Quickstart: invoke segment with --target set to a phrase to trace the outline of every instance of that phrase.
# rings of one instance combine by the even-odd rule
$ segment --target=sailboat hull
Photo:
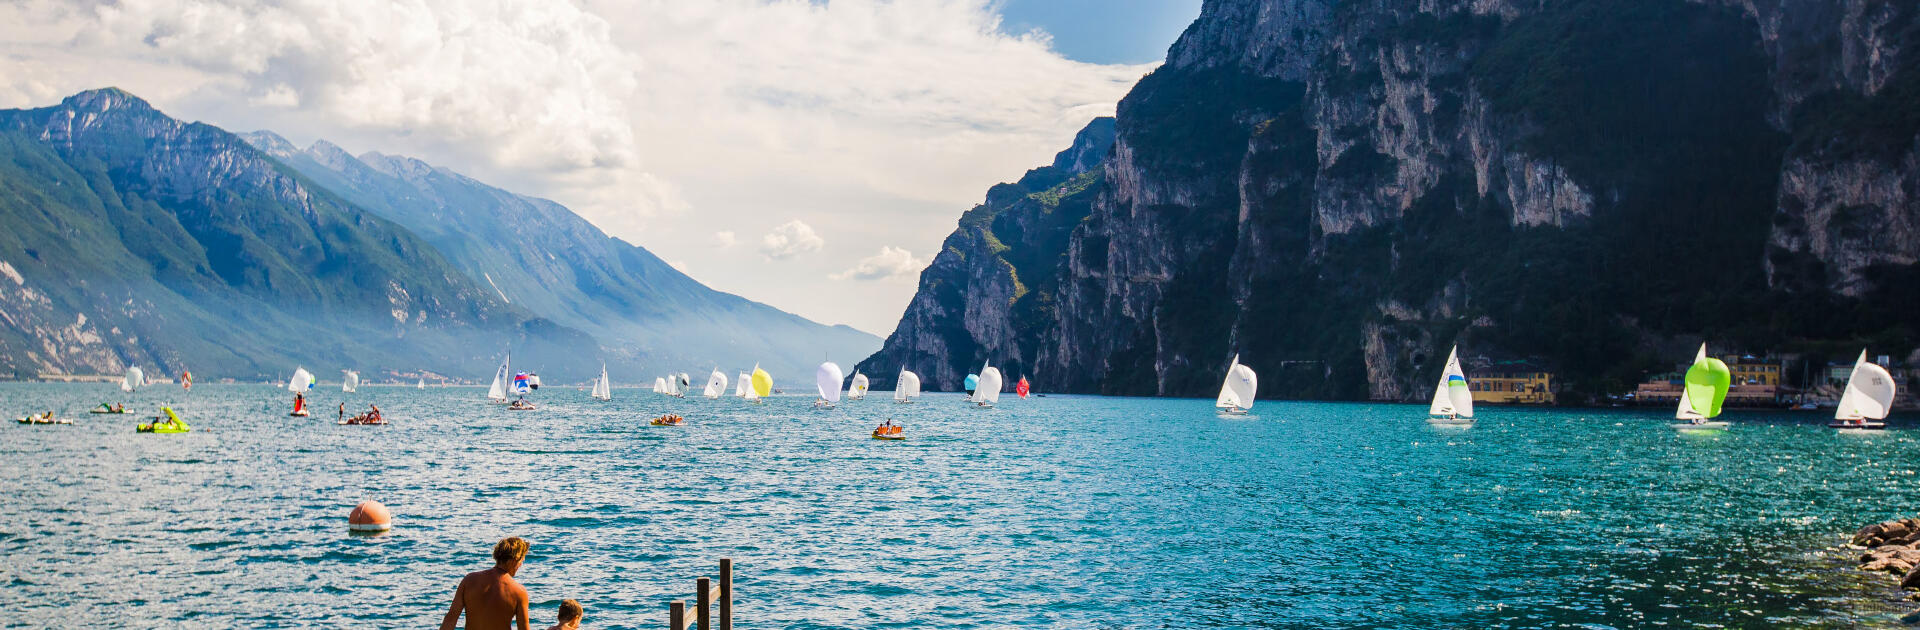
[[[1471,418],[1451,417],[1442,417],[1430,416],[1426,421],[1431,424],[1446,426],[1469,426],[1474,424],[1475,420]]]
[[[1873,422],[1869,421],[1863,422],[1836,421],[1828,423],[1828,427],[1842,430],[1859,431],[1885,430],[1887,425],[1883,422]]]
[[[1730,423],[1722,421],[1707,421],[1709,422],[1691,423],[1675,423],[1670,426],[1678,431],[1687,432],[1724,431],[1730,428]]]

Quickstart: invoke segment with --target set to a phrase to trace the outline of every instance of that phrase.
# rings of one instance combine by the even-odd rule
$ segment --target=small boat
[[[650,420],[649,424],[652,426],[682,426],[685,422],[684,418],[675,414],[667,414]]]
[[[418,379],[416,385],[416,389],[423,390],[425,389],[424,383],[424,379]]]
[[[852,378],[848,389],[845,395],[845,399],[850,400],[862,400],[867,393],[869,385],[869,379],[857,369]]]
[[[1233,357],[1216,401],[1216,408],[1223,413],[1231,415],[1245,415],[1254,403],[1257,387],[1257,374],[1247,366],[1238,363],[1238,354]]]
[[[747,400],[758,403],[773,393],[773,380],[769,373],[756,364],[750,375],[750,385]]]
[[[1014,390],[1017,396],[1021,399],[1027,399],[1031,391],[1030,384],[1023,375],[1016,384]]]
[[[1712,420],[1721,413],[1724,400],[1731,383],[1731,372],[1723,361],[1706,356],[1704,342],[1697,353],[1695,361],[1684,376],[1684,383],[1675,418],[1686,422],[1671,424],[1672,428],[1684,432],[1700,432],[1723,431],[1731,427],[1729,422]]]
[[[913,404],[920,394],[921,388],[921,381],[917,374],[907,370],[903,366],[895,382],[894,401],[898,404]]]
[[[510,351],[505,354],[502,362],[497,369],[489,388],[486,398],[496,403],[503,404],[508,404],[508,382],[511,377],[510,366]]]
[[[902,426],[889,424],[876,428],[872,434],[872,438],[876,440],[884,440],[897,441],[905,439]]]
[[[370,426],[383,426],[391,423],[382,416],[370,416],[370,414],[360,414],[338,422],[339,425]]]
[[[523,398],[511,401],[508,407],[509,410],[536,410],[537,406],[531,402]]]
[[[104,403],[101,405],[88,410],[87,413],[92,414],[122,414],[126,413],[124,407],[114,408],[109,407]]]
[[[146,384],[143,371],[139,368],[130,366],[119,386],[123,392],[133,392]]]
[[[151,417],[152,422],[136,426],[136,431],[140,433],[150,433],[173,434],[190,432],[191,427],[177,416],[170,407],[162,407],[163,416]]]
[[[992,367],[989,360],[983,367],[978,377],[977,386],[970,401],[977,407],[984,408],[990,408],[997,404],[1004,383],[1000,371],[996,368]]]
[[[1842,396],[1836,408],[1835,420],[1827,426],[1845,431],[1861,431],[1884,430],[1887,425],[1882,421],[1888,415],[1897,390],[1893,378],[1882,366],[1868,362],[1864,348],[1854,367]]]
[[[845,375],[839,366],[831,361],[820,364],[816,370],[816,389],[819,397],[813,405],[817,408],[830,409],[841,400],[841,383]]]
[[[733,396],[740,398],[745,399],[751,387],[750,381],[751,377],[748,372],[739,372],[734,381],[734,387]]]
[[[610,382],[604,362],[602,372],[595,382],[590,393],[591,397],[598,400],[607,401],[611,401],[611,389]]]
[[[1437,425],[1469,426],[1473,424],[1472,392],[1457,358],[1457,345],[1450,352],[1449,356],[1437,385],[1429,411],[1428,422]]]
[[[703,396],[711,400],[716,400],[725,395],[728,384],[728,377],[716,367],[711,372],[708,380],[703,390]]]

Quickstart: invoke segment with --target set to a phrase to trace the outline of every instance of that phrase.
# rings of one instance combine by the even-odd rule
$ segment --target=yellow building
[[[1750,355],[1738,357],[1729,357],[1726,361],[1731,372],[1733,386],[1748,385],[1776,386],[1780,385],[1783,368],[1779,362],[1756,358]]]
[[[1556,400],[1552,385],[1553,374],[1535,365],[1524,362],[1495,363],[1487,368],[1477,370],[1467,378],[1475,403],[1504,404],[1554,404]]]

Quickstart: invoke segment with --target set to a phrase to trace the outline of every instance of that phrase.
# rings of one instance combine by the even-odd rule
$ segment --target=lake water
[[[629,389],[600,404],[574,388],[539,391],[540,411],[518,413],[481,401],[482,390],[364,387],[360,393],[316,392],[314,419],[287,418],[289,395],[268,386],[153,387],[130,396],[129,407],[147,411],[170,397],[196,430],[188,435],[135,435],[136,417],[80,413],[120,394],[106,385],[0,384],[0,409],[11,417],[50,407],[78,420],[75,426],[0,425],[0,605],[7,624],[107,627],[432,627],[461,575],[487,566],[493,540],[515,534],[535,543],[520,579],[534,595],[536,628],[550,624],[559,599],[581,599],[591,628],[662,628],[668,599],[690,599],[695,577],[714,575],[718,557],[734,559],[739,628],[816,628],[1453,627],[1855,626],[1889,624],[1900,612],[1892,579],[1858,573],[1834,546],[1865,522],[1915,514],[1920,431],[1902,417],[1883,435],[1842,435],[1824,428],[1825,414],[1731,412],[1732,432],[1704,437],[1675,434],[1663,410],[1485,409],[1470,430],[1425,425],[1424,406],[1262,402],[1251,417],[1216,417],[1208,401],[1051,396],[972,410],[947,393],[908,407],[874,399],[816,412],[805,397],[780,397],[758,407],[733,400],[674,400]],[[362,499],[381,500],[395,512],[397,528],[384,537],[349,536],[344,516]],[[340,401],[381,404],[393,426],[336,426],[333,410]],[[907,442],[873,442],[867,432],[886,416],[908,426]],[[644,419],[671,410],[690,419],[684,428],[646,427]]]

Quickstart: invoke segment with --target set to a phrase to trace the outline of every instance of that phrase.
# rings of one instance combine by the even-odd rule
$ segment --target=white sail
[[[895,401],[910,401],[920,394],[921,385],[920,378],[914,373],[902,368],[896,380],[895,387]]]
[[[661,394],[667,394],[668,392],[666,379],[663,377],[656,377],[651,390],[652,393]]]
[[[124,376],[120,386],[123,391],[131,392],[145,385],[145,380],[143,371],[139,368],[130,366]]]
[[[491,400],[507,401],[507,389],[510,376],[509,368],[510,358],[509,352],[498,368],[489,389],[487,396]]]
[[[844,373],[838,365],[832,362],[824,362],[816,369],[816,387],[820,398],[830,403],[838,403],[841,397],[841,384],[844,378]]]
[[[343,370],[343,376],[342,389],[343,393],[352,393],[356,392],[359,381],[359,376],[358,372],[347,370]]]
[[[308,391],[312,386],[314,382],[313,376],[302,367],[297,367],[296,371],[291,378],[287,387],[291,391],[297,393],[302,393]]]
[[[864,398],[868,390],[869,382],[868,378],[857,370],[851,380],[846,396],[850,400],[859,400]]]
[[[1706,416],[1700,414],[1694,410],[1682,376],[1681,394],[1676,412],[1676,419],[1685,420],[1706,420]],[[1694,363],[1696,364],[1705,359],[1705,344],[1703,343],[1697,353]]]
[[[704,389],[703,394],[706,398],[713,399],[717,399],[725,394],[728,383],[727,377],[716,367],[710,374],[709,379]]]
[[[758,392],[756,387],[751,382],[752,374],[760,372],[759,364],[756,363],[752,371],[742,375],[741,381],[748,383],[742,398],[748,401],[760,401],[761,397]]]
[[[1257,388],[1257,376],[1251,368],[1238,363],[1238,355],[1234,355],[1216,402],[1216,407],[1224,409],[1250,409],[1253,405]]]
[[[590,394],[591,397],[601,400],[611,400],[611,391],[610,382],[604,362],[602,372],[596,381]]]
[[[416,389],[424,389],[424,379],[419,379],[416,384]]]
[[[978,385],[973,397],[972,401],[978,404],[991,405],[997,403],[1004,385],[1002,376],[999,370],[991,366],[989,361],[982,369],[978,376]]]
[[[740,372],[737,376],[734,382],[734,396],[744,398],[746,398],[748,393],[751,391],[750,374],[745,372]]]
[[[1863,349],[1850,376],[1842,397],[1836,409],[1836,420],[1883,420],[1890,411],[1896,391],[1896,386],[1890,374],[1882,367],[1866,361],[1866,353]]]
[[[1457,346],[1451,350],[1437,385],[1430,408],[1430,416],[1473,418],[1472,393],[1457,357]]]

